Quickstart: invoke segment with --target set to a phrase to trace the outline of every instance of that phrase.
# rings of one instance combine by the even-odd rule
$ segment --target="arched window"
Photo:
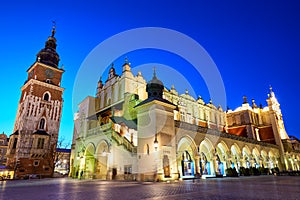
[[[40,121],[39,125],[39,129],[45,129],[45,120],[43,117]]]
[[[43,100],[48,101],[50,101],[50,93],[49,92],[45,92],[43,96]]]
[[[50,94],[46,93],[43,98],[43,100],[48,101],[49,99],[49,95]]]

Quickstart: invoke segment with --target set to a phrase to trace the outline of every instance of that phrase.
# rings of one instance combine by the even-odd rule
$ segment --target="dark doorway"
[[[112,171],[112,179],[115,180],[117,175],[117,168],[113,168]]]

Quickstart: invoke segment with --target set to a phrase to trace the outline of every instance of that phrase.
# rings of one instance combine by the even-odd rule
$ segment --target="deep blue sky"
[[[12,1],[1,2],[0,11],[1,36],[0,41],[0,55],[2,76],[0,80],[1,88],[1,101],[0,130],[8,134],[12,133],[21,88],[27,76],[26,71],[35,60],[35,56],[43,46],[51,31],[51,21],[56,19],[57,27],[58,52],[66,71],[63,77],[62,85],[65,89],[63,115],[60,133],[67,140],[71,140],[73,129],[72,90],[77,71],[90,51],[107,38],[125,30],[142,27],[162,27],[172,29],[188,35],[204,47],[216,64],[220,72],[226,88],[227,103],[230,108],[235,108],[241,105],[243,95],[247,95],[249,100],[254,98],[257,104],[261,103],[265,106],[269,85],[271,84],[281,105],[283,116],[288,134],[300,137],[300,129],[298,125],[299,101],[300,97],[299,93],[300,39],[300,4],[296,1],[182,1],[177,0],[153,1],[138,0],[120,1],[98,1],[94,0],[78,1],[73,0],[31,1]],[[193,79],[194,73],[188,71],[190,66],[181,59],[166,52],[157,51],[148,49],[127,55],[133,67],[145,63],[161,63],[178,69],[193,86],[197,95],[201,95],[207,103],[210,97],[202,80],[198,82]],[[119,74],[124,55],[120,55],[120,59],[115,62],[115,68]],[[144,73],[146,78],[151,76]],[[172,85],[166,85],[169,89]]]

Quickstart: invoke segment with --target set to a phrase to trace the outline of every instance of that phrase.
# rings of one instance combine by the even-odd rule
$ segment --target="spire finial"
[[[270,92],[269,97],[273,97],[274,95],[273,89],[271,85],[269,87]]]
[[[257,106],[255,102],[255,99],[252,99],[252,108],[257,108]]]
[[[128,57],[126,55],[125,59],[125,63],[128,64]]]
[[[55,37],[54,36],[56,32],[56,21],[53,20],[52,22],[53,26],[52,27],[52,32],[51,30],[52,34],[51,37]]]
[[[273,92],[272,86],[270,85],[269,84],[270,93]]]
[[[153,78],[156,78],[156,67],[153,67]]]
[[[247,104],[248,103],[247,96],[244,95],[243,98],[243,104]]]

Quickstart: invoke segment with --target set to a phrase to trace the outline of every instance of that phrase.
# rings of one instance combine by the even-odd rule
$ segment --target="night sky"
[[[297,125],[300,111],[298,103],[300,97],[299,93],[300,39],[300,3],[296,1],[240,1],[185,1],[173,0],[155,1],[138,0],[120,1],[94,1],[90,0],[82,1],[69,0],[35,1],[31,0],[23,1],[12,1],[1,2],[0,9],[0,18],[1,30],[0,45],[1,75],[0,83],[1,101],[0,130],[9,135],[12,133],[20,94],[20,89],[27,77],[26,70],[34,63],[37,53],[43,48],[48,36],[51,35],[52,21],[56,21],[56,36],[58,45],[57,50],[60,56],[60,64],[66,71],[63,77],[62,87],[66,88],[64,95],[63,113],[60,134],[67,141],[71,141],[73,130],[73,114],[77,109],[78,99],[82,99],[88,95],[95,95],[98,79],[102,75],[104,82],[107,78],[107,71],[109,64],[105,66],[95,65],[91,77],[87,74],[86,79],[93,82],[92,86],[87,85],[86,90],[79,93],[77,98],[73,98],[73,87],[78,71],[89,54],[97,45],[111,37],[126,30],[145,27],[167,28],[181,33],[198,42],[207,52],[217,67],[222,78],[226,90],[227,102],[223,109],[227,107],[234,109],[242,105],[244,95],[248,96],[248,100],[255,99],[256,103],[266,105],[266,98],[271,84],[281,106],[287,132],[300,138],[300,126]],[[121,66],[127,56],[135,75],[139,69],[147,81],[152,77],[152,67],[157,66],[157,75],[169,89],[173,83],[180,93],[184,93],[186,88],[195,98],[200,94],[206,103],[210,101],[210,95],[201,75],[197,74],[190,63],[185,59],[173,53],[157,49],[145,48],[119,55],[115,60],[111,60],[114,64],[117,74],[121,74]],[[171,74],[165,69],[171,69],[184,78],[186,82]],[[108,49],[108,54],[114,50]],[[181,41],[169,41],[176,43]],[[105,70],[103,74],[98,73]]]

